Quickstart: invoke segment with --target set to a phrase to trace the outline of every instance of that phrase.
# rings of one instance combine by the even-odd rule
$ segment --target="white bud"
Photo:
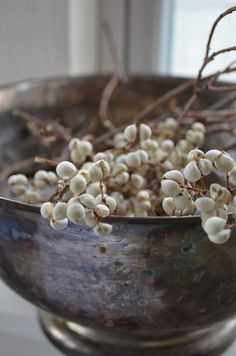
[[[174,197],[174,203],[177,209],[179,210],[183,210],[189,206],[192,202],[192,198],[191,198],[190,194],[184,191],[178,194],[178,195]]]
[[[34,185],[38,188],[42,188],[46,186],[47,186],[47,171],[43,170],[40,170],[36,172],[34,176]]]
[[[52,171],[48,171],[50,172],[47,172],[47,181],[49,185],[53,185],[57,183],[58,179],[57,175],[53,172]]]
[[[228,189],[224,187],[223,187],[217,183],[213,183],[215,184],[211,184],[209,191],[211,198],[218,202],[222,204],[228,203],[231,197],[231,195]]]
[[[126,159],[126,155],[124,154],[119,155],[116,159],[116,164],[120,164],[119,163],[126,165],[127,164]]]
[[[82,175],[78,174],[76,176],[71,179],[70,184],[70,188],[71,192],[75,194],[75,193],[80,194],[85,191],[87,186],[87,182],[85,178]]]
[[[127,183],[129,180],[129,173],[127,172],[123,172],[119,174],[115,177],[115,179],[117,183],[122,185]]]
[[[87,193],[95,197],[101,193],[100,187],[100,183],[98,182],[94,182],[96,183],[92,183],[88,185],[86,189],[86,193]]]
[[[90,156],[92,154],[93,150],[93,146],[90,142],[86,140],[82,140],[81,142],[80,140],[79,149],[80,151],[83,156]]]
[[[190,151],[188,155],[188,159],[189,161],[194,160],[201,159],[199,158],[204,158],[204,152],[196,148],[196,149]]]
[[[98,153],[94,155],[93,160],[95,162],[96,162],[102,159],[105,160],[106,160],[107,157],[105,153],[101,152],[98,152]]]
[[[131,174],[131,182],[133,186],[137,189],[139,189],[143,188],[144,184],[145,184],[145,180],[141,175],[137,174],[133,173],[135,174]]]
[[[80,164],[84,162],[86,158],[86,156],[82,155],[81,151],[77,150],[72,150],[70,156],[71,159],[74,163],[79,164]]]
[[[164,179],[167,179],[172,180],[182,185],[184,184],[184,179],[183,175],[180,171],[176,170],[173,170],[166,172],[163,176]]]
[[[13,185],[26,185],[28,184],[28,180],[26,176],[22,174],[15,174],[17,175],[13,175],[8,178],[8,184],[12,186]]]
[[[47,202],[43,203],[40,209],[40,212],[43,218],[48,219],[48,220],[52,218],[53,211],[54,207],[52,203],[50,202]]]
[[[217,216],[225,220],[226,222],[228,219],[227,211],[221,208],[222,209],[218,209],[217,212]]]
[[[207,213],[211,211],[215,208],[215,204],[214,200],[208,197],[202,197],[197,199],[196,198],[195,204],[197,209],[204,213]]]
[[[195,161],[190,161],[184,169],[183,173],[186,179],[190,181],[190,182],[194,182],[198,181],[201,177],[201,173]]]
[[[170,153],[174,148],[174,142],[172,140],[166,139],[168,140],[164,140],[161,144],[161,149],[166,152]]]
[[[141,166],[141,160],[139,156],[136,152],[130,152],[129,154],[128,152],[126,159],[128,166],[135,168],[137,168]]]
[[[104,237],[110,235],[112,231],[112,226],[109,224],[103,223],[99,223],[95,226],[94,230],[95,234],[101,237]]]
[[[111,214],[113,214],[116,209],[117,205],[116,200],[113,198],[108,196],[106,197],[105,198],[105,202],[109,209]]]
[[[86,213],[85,222],[87,226],[91,227],[95,227],[97,223],[97,218],[94,213],[94,212],[90,210],[91,211],[89,211]]]
[[[209,175],[213,170],[213,166],[211,161],[208,159],[200,159],[199,162],[199,168],[201,172],[202,175],[205,176]]]
[[[173,129],[177,128],[178,124],[176,120],[176,119],[169,117],[168,119],[167,117],[164,123],[166,128]]]
[[[215,149],[211,149],[213,150],[209,150],[207,153],[206,151],[205,158],[211,160],[209,161],[213,162],[221,155],[221,151]]]
[[[202,225],[204,229],[204,225],[205,223],[209,218],[217,216],[217,212],[216,209],[214,209],[212,210],[207,213],[205,213],[201,212],[201,215]]]
[[[27,190],[27,186],[25,185],[20,185],[16,184],[11,186],[11,190],[15,195],[19,196],[24,194]]]
[[[95,212],[97,216],[104,218],[108,216],[110,213],[110,211],[108,207],[104,204],[98,204],[94,209]]]
[[[148,154],[145,150],[139,149],[141,150],[137,150],[136,152],[138,155],[142,163],[144,163],[148,162],[149,156],[148,158]]]
[[[55,206],[54,205],[53,214],[53,220],[62,220],[66,218],[67,203],[63,202],[57,202]]]
[[[171,197],[167,197],[163,199],[162,205],[163,209],[167,215],[171,216],[174,215],[175,209],[176,209],[173,198]]]
[[[174,181],[170,180],[162,180],[161,183],[161,188],[165,196],[173,197],[181,193],[182,190],[181,189],[179,185],[179,184]]]
[[[146,140],[151,138],[152,134],[152,130],[151,129],[148,125],[142,124],[140,126],[140,140],[142,141],[146,141]]]
[[[90,209],[92,209],[96,206],[96,202],[95,198],[91,195],[86,193],[83,194],[79,196],[79,201],[86,207]]]
[[[219,233],[220,234],[212,235],[208,235],[209,240],[214,243],[217,244],[222,244],[228,241],[230,237],[231,233],[231,230],[229,229],[224,229],[224,230]]]
[[[193,123],[191,127],[193,129],[191,130],[198,131],[204,133],[206,132],[206,129],[204,125],[200,122],[196,122],[194,123]]]
[[[185,153],[187,153],[191,150],[192,146],[187,140],[183,139],[181,139],[177,144],[177,146],[180,150],[181,151]]]
[[[88,170],[84,169],[82,169],[77,173],[80,175],[85,178],[86,182],[89,183],[91,179],[90,172],[89,174]]]
[[[39,193],[36,191],[32,190],[28,189],[30,190],[27,190],[23,193],[24,194],[20,196],[21,201],[29,204],[35,204],[39,203],[41,199]]]
[[[223,230],[226,223],[227,222],[223,219],[218,217],[211,217],[205,221],[204,229],[208,235],[216,235],[220,233]]]
[[[57,230],[61,230],[67,227],[68,223],[68,219],[66,217],[65,219],[59,220],[50,220],[50,224],[53,229]]]
[[[110,172],[110,166],[108,162],[104,160],[100,160],[96,162],[96,166],[97,165],[101,168],[103,176],[103,178],[105,178],[109,176]]]
[[[150,195],[148,191],[144,190],[143,190],[139,192],[138,191],[137,197],[138,199],[145,200],[150,200]]]
[[[134,142],[136,140],[137,134],[137,128],[135,124],[134,124],[127,126],[125,130],[124,131],[124,136],[126,140],[130,142]]]
[[[68,204],[67,210],[66,213],[68,218],[72,223],[77,224],[83,223],[85,219],[85,209],[83,205],[77,202],[73,202],[75,203]]]
[[[221,153],[221,155],[216,159],[214,163],[215,163],[216,167],[221,171],[225,173],[228,173],[234,168],[235,164],[234,160],[227,154],[225,153]]]
[[[121,163],[117,163],[114,167],[113,170],[113,174],[118,174],[124,172],[125,172],[129,169],[128,168],[125,164]]]
[[[102,180],[103,178],[103,173],[101,167],[95,163],[91,165],[88,169],[91,179],[92,182],[98,182]]]
[[[201,132],[190,129],[186,131],[186,137],[187,141],[188,141],[192,144],[198,147],[202,145],[204,141],[204,134]]]
[[[235,187],[236,185],[236,167],[234,168],[233,168],[229,174],[229,180],[230,184],[234,185]]]
[[[159,145],[158,142],[152,139],[147,139],[146,141],[142,141],[141,143],[141,147],[145,150],[149,151],[154,152],[158,149]]]
[[[194,202],[192,201],[188,207],[182,210],[182,215],[184,216],[193,215],[196,209]]]
[[[75,174],[77,170],[74,164],[68,161],[63,161],[59,163],[56,168],[56,173],[57,173],[59,177],[64,177],[68,176],[71,177]]]
[[[69,143],[68,148],[69,146],[69,151],[78,150],[80,144],[80,140],[77,138],[73,138]]]

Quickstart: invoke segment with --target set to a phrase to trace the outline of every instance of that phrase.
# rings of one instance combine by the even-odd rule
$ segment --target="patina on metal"
[[[41,218],[38,207],[0,198],[0,273],[3,280],[19,294],[40,308],[40,320],[45,333],[65,354],[73,356],[86,355],[100,356],[105,355],[159,356],[188,355],[219,355],[234,339],[236,332],[235,320],[236,308],[236,243],[234,229],[231,238],[225,245],[213,245],[202,231],[200,217],[154,217],[144,218],[110,217],[106,219],[113,225],[113,233],[107,238],[98,237],[85,225],[77,226],[69,224],[68,228],[59,232],[51,229],[47,221]],[[5,146],[1,147],[0,160],[1,167],[26,156],[37,151],[37,145],[23,128],[19,119],[11,117],[11,108],[16,107],[40,115],[46,119],[59,116],[67,123],[75,113],[83,121],[89,108],[90,112],[97,110],[102,86],[107,78],[77,78],[23,83],[0,90],[0,106],[3,102],[0,123],[0,141],[10,127],[14,129],[15,146],[5,140]],[[135,77],[118,91],[114,99],[114,110],[125,112],[125,105],[131,105],[127,117],[134,113],[138,97],[142,98],[142,105],[179,83],[180,79]],[[208,102],[213,102],[215,97],[210,97]],[[129,99],[123,104],[124,96]],[[18,141],[22,147],[21,151],[18,146]],[[5,152],[7,147],[12,149]]]

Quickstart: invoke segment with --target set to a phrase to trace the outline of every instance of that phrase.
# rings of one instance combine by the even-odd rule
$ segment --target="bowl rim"
[[[103,222],[112,223],[117,223],[126,222],[130,224],[154,224],[158,225],[172,223],[170,224],[177,223],[200,223],[201,220],[200,215],[188,216],[159,216],[137,217],[133,217],[117,215],[112,215],[102,219]],[[24,203],[19,201],[7,198],[0,196],[0,206],[4,205],[10,208],[22,211],[38,214],[40,215],[40,205],[36,205]]]

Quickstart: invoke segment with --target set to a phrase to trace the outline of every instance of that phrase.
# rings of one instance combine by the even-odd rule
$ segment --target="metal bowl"
[[[223,245],[213,245],[207,238],[202,229],[199,217],[167,217],[141,218],[111,217],[106,219],[114,225],[112,235],[106,238],[97,237],[86,225],[77,226],[69,225],[67,229],[58,232],[51,229],[46,221],[40,217],[39,208],[0,197],[0,273],[4,281],[19,294],[41,309],[41,323],[46,333],[56,345],[68,355],[172,355],[217,355],[228,346],[235,336],[236,324],[234,319],[236,312],[236,251],[235,230],[230,241]],[[69,120],[72,112],[85,120],[87,115],[96,110],[102,88],[108,78],[78,78],[35,81],[14,85],[0,90],[2,113],[0,136],[0,143],[5,136],[3,128],[14,129],[14,137],[24,148],[23,152],[15,145],[5,140],[5,149],[11,146],[9,162],[24,157],[33,140],[22,130],[20,121],[11,117],[11,109],[17,107],[45,118],[60,116],[63,122]],[[127,116],[135,113],[138,96],[144,105],[155,96],[180,83],[181,79],[161,78],[135,77],[118,90],[113,102],[114,112],[126,112],[121,99],[126,97],[125,104],[131,106]],[[0,162],[4,167],[7,154],[1,147]],[[31,154],[38,148],[34,143]],[[208,102],[215,101],[214,97],[209,97]],[[21,135],[25,135],[24,144]]]

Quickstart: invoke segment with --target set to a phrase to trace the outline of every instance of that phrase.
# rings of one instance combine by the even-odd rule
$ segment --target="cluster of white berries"
[[[21,174],[11,176],[8,181],[13,194],[22,201],[33,204],[42,203],[41,213],[44,218],[49,220],[51,227],[58,230],[65,228],[69,222],[76,224],[88,224],[98,236],[108,236],[112,231],[112,226],[101,221],[109,215],[136,216],[154,216],[163,215],[176,216],[193,215],[197,209],[201,214],[203,227],[212,242],[223,243],[229,238],[231,230],[227,223],[229,202],[236,202],[232,186],[236,186],[236,169],[234,161],[227,153],[217,150],[211,150],[206,153],[194,147],[200,147],[204,142],[206,129],[202,123],[196,122],[186,129],[181,138],[176,141],[176,133],[178,125],[175,119],[167,118],[166,120],[148,125],[144,124],[127,126],[124,131],[115,135],[113,147],[96,153],[91,141],[74,138],[69,143],[69,160],[59,162],[56,168],[56,173],[43,170],[37,171],[31,180]],[[208,192],[203,178],[212,173],[213,169],[217,169],[226,176],[227,187],[223,187],[216,183],[211,185]],[[219,226],[215,230],[212,226]]]
[[[223,151],[215,150],[211,150],[205,153],[197,148],[189,152],[188,157],[189,161],[182,171],[174,170],[168,172],[164,175],[161,183],[162,191],[165,196],[162,203],[163,208],[167,215],[173,216],[186,215],[192,215],[197,209],[201,214],[202,226],[211,241],[218,244],[222,244],[228,240],[231,234],[231,227],[228,223],[229,212],[234,212],[235,208],[232,208],[232,203],[236,207],[236,190],[231,186],[236,186],[236,169],[234,160],[229,154]],[[210,174],[214,168],[224,174],[227,187],[224,187],[217,183],[210,184],[209,190],[205,187],[204,177]]]

